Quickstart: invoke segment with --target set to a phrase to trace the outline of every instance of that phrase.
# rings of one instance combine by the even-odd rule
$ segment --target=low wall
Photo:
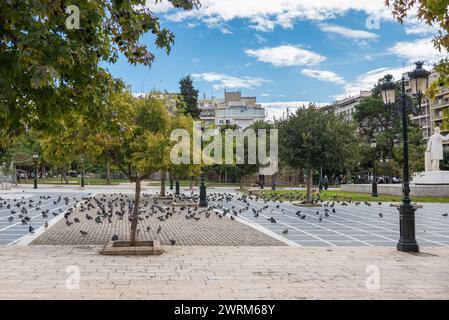
[[[411,184],[410,187],[412,196],[433,197],[449,197],[449,186],[439,185],[430,186],[426,185],[415,185]],[[402,196],[402,184],[378,184],[378,194]],[[341,184],[341,190],[345,192],[365,193],[370,194],[372,191],[372,184]]]

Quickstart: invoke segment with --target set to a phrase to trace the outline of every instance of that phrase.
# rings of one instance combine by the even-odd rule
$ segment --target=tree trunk
[[[306,199],[307,203],[310,203],[312,199],[311,194],[313,183],[313,173],[312,175],[313,170],[312,169],[308,169],[307,174],[306,192]]]
[[[161,171],[161,177],[160,182],[161,180],[161,185],[160,192],[161,196],[165,196],[166,194],[165,187],[166,177],[166,173],[165,171]]]
[[[131,246],[136,246],[137,244],[137,233],[138,217],[140,198],[141,186],[141,182],[140,178],[136,178],[135,195],[133,213],[133,217],[131,225],[131,232],[130,236]]]
[[[110,160],[108,160],[107,163],[106,173],[106,177],[107,185],[110,185],[111,183],[111,167]]]
[[[66,184],[69,184],[69,180],[67,176],[67,172],[65,167],[64,166],[62,176]]]

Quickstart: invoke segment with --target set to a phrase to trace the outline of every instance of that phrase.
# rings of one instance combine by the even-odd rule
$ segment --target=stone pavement
[[[256,224],[300,245],[307,247],[357,247],[364,246],[369,247],[378,246],[395,248],[399,237],[399,210],[395,207],[391,207],[389,203],[380,203],[372,202],[368,205],[364,203],[357,204],[353,202],[335,202],[334,208],[328,207],[298,207],[286,201],[282,202],[276,201],[265,201],[259,198],[247,198],[247,203],[244,202],[235,195],[232,201],[227,202],[223,201],[218,202],[226,209],[242,210],[238,217],[244,220]],[[449,217],[443,215],[449,212],[449,204],[429,203],[423,203],[416,213],[416,236],[418,243],[421,247],[449,246]],[[266,219],[274,216],[276,223],[272,223]],[[256,218],[252,209],[261,211]],[[288,229],[288,235],[281,234],[284,229]],[[248,203],[251,210],[243,210]],[[325,210],[329,210],[327,216]]]
[[[187,208],[181,212],[177,206],[172,217],[163,221],[157,219],[161,214],[151,214],[151,208],[154,202],[144,197],[142,198],[141,217],[138,226],[138,240],[160,240],[162,244],[169,245],[172,239],[176,241],[176,245],[225,246],[282,246],[284,243],[248,225],[231,220],[228,216],[220,218],[212,209],[208,218],[205,213],[207,209],[199,208],[195,218],[185,219]],[[95,218],[99,212],[98,208],[87,210],[77,207],[70,216],[68,220],[74,224],[67,226],[65,218],[60,220],[42,234],[36,237],[30,244],[37,245],[103,245],[110,241],[113,235],[117,235],[119,240],[130,240],[130,222],[128,218],[128,208],[124,208],[126,212],[124,219],[120,219],[114,214],[110,223],[105,219],[100,223],[96,223],[93,219],[89,220],[85,219],[86,212]],[[159,200],[158,204],[171,210],[171,205],[163,205],[164,201]],[[106,199],[117,199],[113,194],[108,194]],[[89,233],[81,236],[80,230]],[[75,218],[79,219],[80,223],[74,223]],[[103,194],[98,194],[96,198],[102,198]],[[124,198],[128,198],[130,194],[123,194]],[[159,226],[163,228],[157,232]]]
[[[402,253],[389,248],[314,248],[292,247],[166,247],[167,252],[160,256],[102,256],[97,253],[99,247],[87,246],[0,246],[0,299],[7,299],[425,299],[449,299],[449,247],[426,248],[425,253],[415,254]],[[77,277],[79,270],[79,289]]]

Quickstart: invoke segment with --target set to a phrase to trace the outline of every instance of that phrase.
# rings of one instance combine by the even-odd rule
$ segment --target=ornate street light
[[[34,189],[37,189],[37,167],[39,156],[38,152],[34,152],[32,158],[33,156],[34,172]]]
[[[397,247],[398,251],[409,252],[418,252],[419,250],[415,235],[415,217],[416,207],[411,205],[410,188],[408,133],[407,95],[405,89],[405,80],[402,76],[401,83],[401,91],[400,96],[402,120],[403,154],[403,180],[402,203],[399,208],[400,216],[400,238]],[[423,94],[427,90],[429,72],[422,68],[423,62],[417,61],[415,70],[408,73],[413,97],[417,98],[418,104],[418,108],[421,109],[421,102]],[[392,76],[387,75],[385,83],[381,86],[383,102],[387,105],[393,105],[396,101],[396,86],[392,81]]]
[[[373,163],[372,182],[372,197],[378,197],[377,186],[377,179],[375,171],[376,152],[377,143],[376,142],[375,138],[373,137],[370,142],[371,143],[371,147],[373,150],[374,154]]]
[[[419,108],[418,112],[422,111],[421,110],[421,106],[422,98],[424,96],[424,92],[427,91],[430,72],[426,70],[422,67],[423,65],[423,61],[419,61],[415,63],[417,67],[413,71],[408,73],[408,78],[409,76],[412,95],[417,98]]]

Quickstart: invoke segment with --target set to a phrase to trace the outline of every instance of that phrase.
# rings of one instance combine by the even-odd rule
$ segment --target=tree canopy
[[[76,1],[76,5],[79,10],[79,26],[68,26],[66,21],[72,17],[67,12],[67,1],[59,0],[24,1],[12,0],[0,1],[0,91],[0,146],[4,147],[13,138],[24,132],[26,126],[31,126],[37,129],[51,130],[53,122],[58,120],[71,110],[77,110],[89,113],[92,123],[96,122],[95,116],[100,108],[104,107],[111,88],[111,76],[101,65],[115,63],[121,53],[130,63],[151,66],[156,55],[139,40],[147,31],[153,34],[155,48],[160,48],[169,53],[175,37],[171,31],[161,26],[158,18],[145,6],[146,0],[110,0],[92,1],[86,0]],[[169,0],[174,7],[189,10],[199,5],[198,0]]]

